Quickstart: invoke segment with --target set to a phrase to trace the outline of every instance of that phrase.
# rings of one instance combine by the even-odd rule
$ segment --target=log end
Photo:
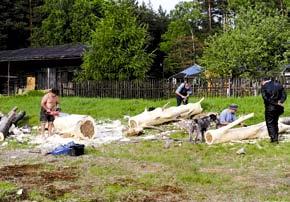
[[[129,119],[128,124],[130,128],[137,128],[138,126],[138,122],[132,119]]]
[[[0,142],[3,141],[4,141],[5,137],[3,133],[1,131],[0,134]]]
[[[211,144],[213,144],[213,136],[210,131],[208,131],[204,134],[206,143],[210,145]]]
[[[92,122],[93,121],[87,120],[85,122],[81,124],[80,129],[80,130],[84,137],[92,138],[95,133],[94,126]]]
[[[124,131],[127,137],[128,136],[136,136],[141,134],[142,132],[143,134],[143,128],[139,127],[135,127],[137,128],[128,128]]]

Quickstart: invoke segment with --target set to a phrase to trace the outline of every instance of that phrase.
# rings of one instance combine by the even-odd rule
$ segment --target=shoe
[[[270,142],[274,144],[279,144],[279,141],[276,139],[271,139],[271,141]]]

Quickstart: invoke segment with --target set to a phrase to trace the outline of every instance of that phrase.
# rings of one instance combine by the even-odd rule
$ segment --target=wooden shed
[[[82,57],[85,50],[85,46],[80,44],[77,45],[68,44],[53,47],[35,48],[25,48],[21,49],[0,51],[0,94],[8,94],[8,95],[16,93],[20,89],[26,89],[30,90],[37,89],[60,88],[61,83],[72,81],[75,72],[79,70],[82,63]]]

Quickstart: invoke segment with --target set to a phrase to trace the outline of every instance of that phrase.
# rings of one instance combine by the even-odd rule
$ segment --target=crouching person
[[[56,115],[58,115],[58,108],[57,108],[59,104],[58,90],[56,89],[50,89],[48,93],[44,95],[41,101],[40,121],[41,123],[41,135],[44,135],[46,125],[47,123],[48,131],[48,136],[50,136],[52,132],[53,125],[53,121],[54,121]]]

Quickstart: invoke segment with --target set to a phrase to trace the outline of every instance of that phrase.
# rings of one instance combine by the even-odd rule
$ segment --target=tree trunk
[[[253,115],[254,114],[249,114],[248,116],[242,117],[230,125],[214,130],[210,130],[205,133],[205,139],[207,144],[211,144],[222,143],[239,140],[249,139],[264,138],[269,138],[267,128],[265,122],[245,127],[236,128],[232,128],[247,119],[252,117]],[[290,129],[289,121],[290,119],[288,118],[281,118],[279,121],[279,133],[285,132],[286,131]]]
[[[82,139],[88,139],[92,138],[95,134],[96,133],[95,120],[90,116],[84,115],[80,115],[72,114],[72,115],[60,113],[60,116],[55,118],[54,123],[54,128],[56,132],[67,137],[74,137]]]
[[[8,114],[7,116],[3,116],[1,119],[0,124],[0,141],[2,141],[7,137],[9,133],[9,129],[11,126],[16,115],[16,113],[17,107],[14,107]]]
[[[168,122],[176,120],[180,118],[189,118],[194,115],[198,114],[202,112],[201,104],[199,104],[203,101],[203,97],[199,102],[195,103],[190,103],[186,105],[181,105],[177,107],[173,107],[165,108],[165,106],[161,108],[161,107],[157,108],[153,111],[149,111],[145,110],[144,112],[140,114],[130,118],[128,122],[130,136],[134,135],[134,131],[142,132],[141,128],[142,129],[148,127],[162,124]]]
[[[212,16],[211,13],[212,15],[211,10],[211,0],[208,0],[208,32],[211,32],[212,28]]]

